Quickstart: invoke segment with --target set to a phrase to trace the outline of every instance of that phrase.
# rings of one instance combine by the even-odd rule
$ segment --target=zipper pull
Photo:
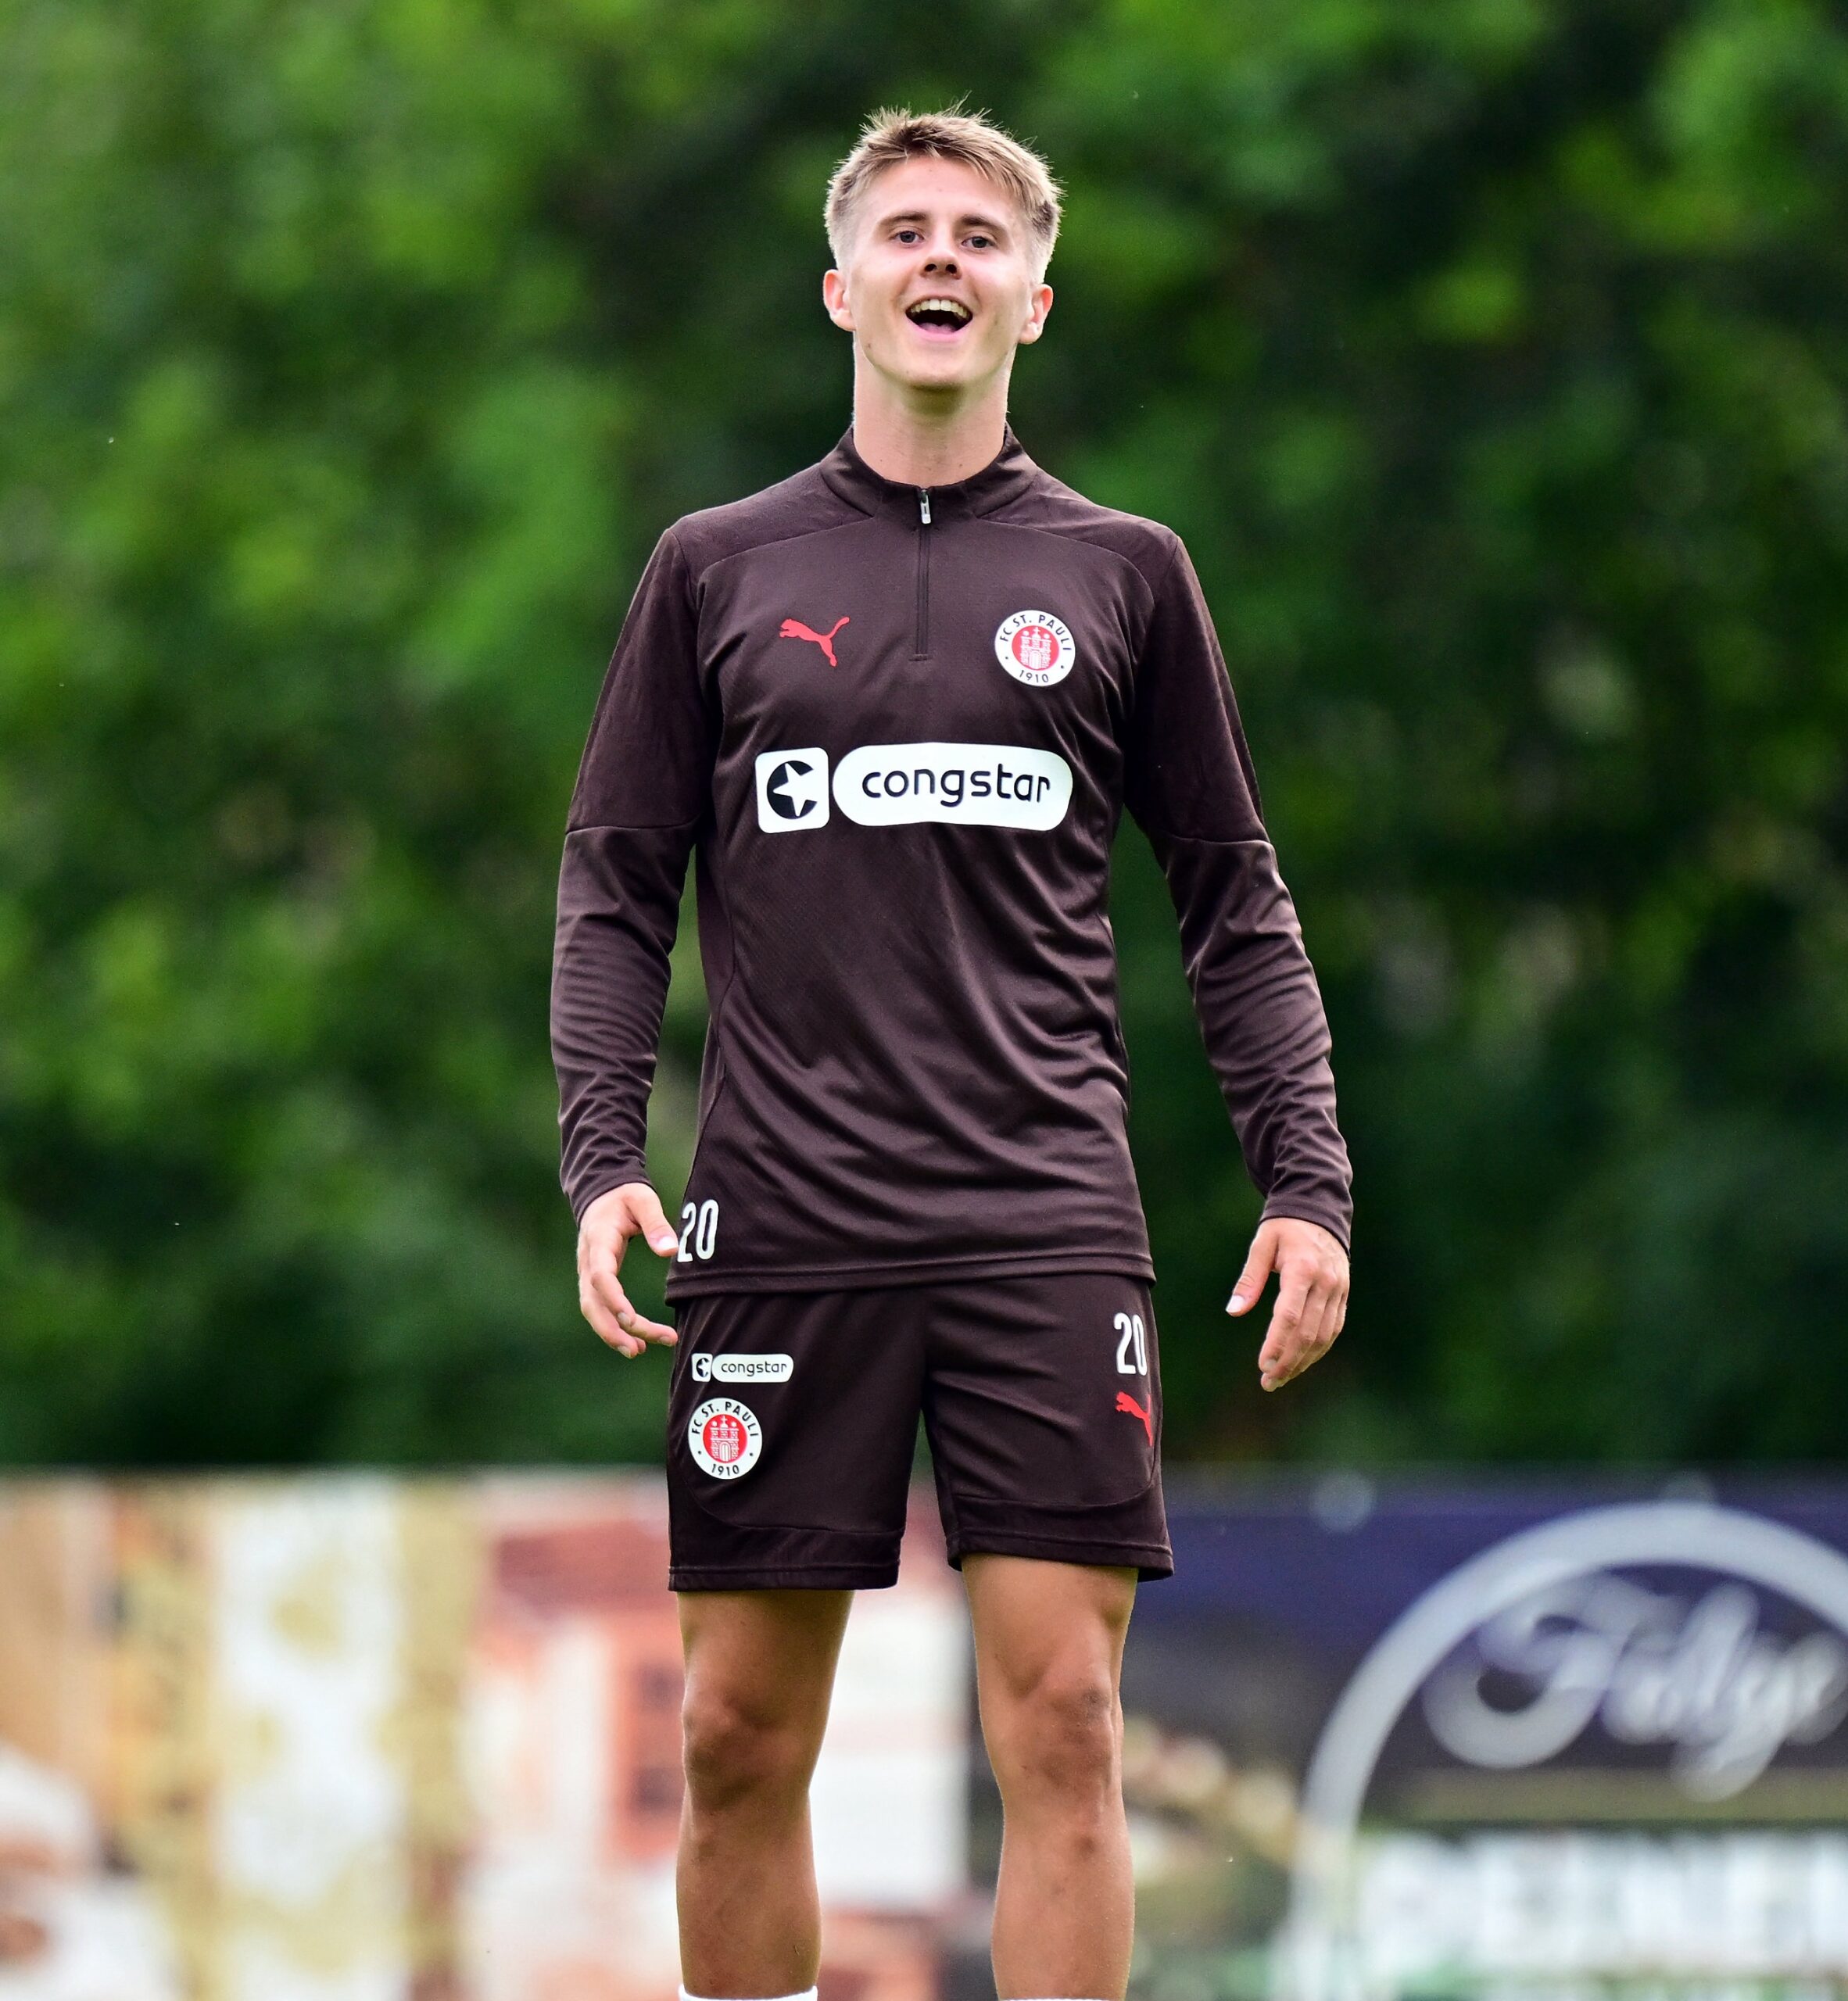
[[[920,509],[921,521],[923,525],[930,525],[932,519],[929,489],[919,488],[918,491]]]

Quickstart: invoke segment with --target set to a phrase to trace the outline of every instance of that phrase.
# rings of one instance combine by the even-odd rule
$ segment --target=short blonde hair
[[[969,113],[954,107],[944,112],[915,114],[905,109],[882,108],[868,120],[854,147],[836,168],[829,184],[824,210],[825,225],[835,264],[844,270],[858,221],[860,203],[869,184],[881,171],[914,157],[936,157],[962,163],[990,180],[1014,202],[1023,220],[1037,280],[1042,280],[1058,232],[1062,193],[1044,159],[977,113]]]

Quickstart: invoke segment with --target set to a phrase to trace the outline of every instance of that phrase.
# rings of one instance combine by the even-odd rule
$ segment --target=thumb
[[[650,1187],[638,1187],[630,1197],[629,1205],[632,1218],[651,1247],[658,1254],[666,1257],[675,1254],[679,1240],[666,1219],[658,1195]]]
[[[1226,1310],[1235,1317],[1248,1311],[1255,1303],[1273,1266],[1279,1233],[1273,1222],[1268,1221],[1260,1223]]]

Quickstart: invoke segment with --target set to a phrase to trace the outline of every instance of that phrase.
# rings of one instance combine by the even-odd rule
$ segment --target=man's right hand
[[[628,1240],[639,1234],[662,1257],[673,1257],[679,1242],[651,1187],[632,1182],[603,1192],[586,1208],[580,1224],[577,1256],[581,1312],[603,1342],[632,1359],[650,1341],[672,1347],[678,1338],[673,1328],[647,1319],[633,1308],[620,1282],[619,1271]]]

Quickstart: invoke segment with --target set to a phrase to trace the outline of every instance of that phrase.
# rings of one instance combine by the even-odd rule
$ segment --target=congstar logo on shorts
[[[711,1354],[695,1351],[689,1357],[691,1373],[696,1382],[779,1383],[790,1380],[793,1374],[793,1358],[786,1354]]]
[[[767,751],[757,755],[756,772],[759,825],[766,832],[818,828],[829,822],[829,799],[847,820],[870,827],[935,822],[1044,832],[1062,823],[1073,790],[1071,768],[1058,753],[1025,746],[965,743],[923,742],[862,746],[845,754],[833,770],[830,787],[828,755],[819,749]]]

